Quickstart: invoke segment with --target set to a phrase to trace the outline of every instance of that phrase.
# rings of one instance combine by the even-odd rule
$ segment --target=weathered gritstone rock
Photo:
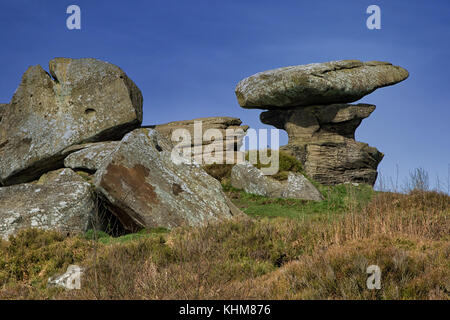
[[[172,140],[174,131],[178,129],[185,129],[190,133],[191,140],[184,144],[174,141],[173,144],[180,148],[180,152],[184,152],[186,148],[190,148],[190,156],[202,159],[202,164],[206,164],[204,155],[209,155],[211,150],[218,151],[213,155],[225,163],[236,163],[237,159],[237,151],[241,148],[244,138],[249,127],[245,125],[241,126],[242,122],[239,118],[225,117],[209,117],[207,118],[201,118],[190,120],[171,122],[166,124],[156,125],[151,127],[157,130],[170,140]],[[200,136],[197,139],[194,133],[194,125],[196,121],[200,123],[203,136],[208,129],[213,129],[222,135],[222,140],[214,140],[215,137],[210,140],[204,139]],[[227,131],[236,133],[234,136],[227,137]],[[226,151],[235,151],[231,153]],[[241,156],[243,159],[243,152]]]
[[[163,135],[156,130],[146,129],[137,129],[125,136],[115,151],[95,174],[95,185],[98,193],[104,196],[106,204],[111,212],[117,216],[125,228],[132,231],[142,228],[157,226],[171,228],[182,225],[198,226],[209,222],[232,217],[231,211],[219,182],[207,174],[198,164],[174,163],[171,158],[172,145]]]
[[[4,110],[0,124],[0,184],[7,185],[31,181],[45,172],[62,166],[63,158],[62,151],[73,145],[88,142],[119,139],[126,133],[140,125],[142,121],[142,93],[121,69],[111,64],[93,59],[76,59],[58,58],[50,61],[50,72],[54,79],[39,66],[30,67],[23,76],[22,81],[9,106]]]
[[[272,198],[290,198],[308,200],[319,201],[323,200],[323,198],[319,191],[302,174],[298,173],[290,172],[287,181],[278,181],[262,173],[262,171],[258,169],[248,162],[246,161],[242,163],[235,165],[232,170],[231,177],[231,183],[234,188],[241,189],[248,193],[259,195]]]
[[[355,131],[363,119],[369,116],[375,109],[375,105],[361,104],[354,105],[344,104],[335,104],[322,106],[311,106],[285,110],[271,110],[262,113],[260,117],[262,122],[287,131],[289,138],[289,144],[281,148],[289,152],[301,161],[307,174],[316,181],[326,185],[332,185],[347,182],[374,184],[377,176],[377,166],[384,156],[378,150],[363,143],[354,141]]]
[[[51,230],[73,234],[82,233],[88,230],[91,226],[92,218],[95,213],[95,204],[90,185],[84,182],[54,182],[41,185],[35,184],[23,184],[0,188],[0,237],[6,239],[11,235],[16,234],[20,229],[37,228],[45,230]]]
[[[79,151],[74,152],[67,156],[64,160],[64,165],[69,168],[87,170],[91,172],[97,170],[102,164],[112,153],[116,149],[120,142],[118,141],[113,141],[109,142],[103,142],[86,144],[82,145],[78,145],[71,148],[72,150],[79,149]]]
[[[63,168],[57,170],[51,171],[47,173],[46,173],[39,178],[39,180],[31,182],[32,183],[39,185],[47,184],[52,183],[78,182],[88,182],[71,169],[67,168]]]
[[[373,61],[369,62],[362,62],[358,60],[343,60],[330,62],[286,67],[258,73],[239,82],[235,91],[240,106],[246,108],[271,109],[322,104],[327,104],[353,102],[358,100],[377,89],[383,87],[393,85],[406,79],[409,75],[408,71],[402,68],[386,62]]]

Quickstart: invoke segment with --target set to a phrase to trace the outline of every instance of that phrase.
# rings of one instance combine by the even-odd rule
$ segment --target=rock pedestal
[[[286,130],[289,138],[289,144],[281,148],[294,156],[301,161],[308,176],[320,183],[327,185],[331,185],[349,182],[364,183],[374,185],[377,175],[377,167],[384,155],[376,149],[360,142],[355,141],[355,131],[363,119],[369,116],[375,109],[375,105],[361,104],[356,105],[342,104],[335,104],[322,106],[312,106],[281,111],[275,110],[263,112],[260,117],[263,123],[275,126],[276,128]]]
[[[355,131],[363,119],[368,117],[375,109],[375,105],[363,104],[352,105],[347,103],[355,101],[379,88],[395,84],[407,78],[409,73],[404,69],[386,62],[363,62],[356,60],[345,60],[288,67],[262,72],[241,81],[236,88],[236,95],[242,108],[267,109],[259,116],[262,122],[286,131],[289,137],[288,145],[281,147],[301,161],[308,176],[325,185],[333,185],[348,182],[364,183],[373,185],[377,177],[377,166],[384,156],[381,152],[365,143],[355,141]]]

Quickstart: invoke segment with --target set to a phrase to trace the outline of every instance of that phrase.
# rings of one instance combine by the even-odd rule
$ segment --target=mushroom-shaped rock
[[[398,66],[394,66],[387,62],[380,62],[376,61],[364,62],[357,60],[343,60],[323,63],[315,63],[306,65],[292,66],[261,72],[240,81],[237,86],[235,92],[240,106],[244,108],[276,109],[310,105],[354,102],[377,89],[383,87],[393,85],[406,79],[409,75],[408,71]]]

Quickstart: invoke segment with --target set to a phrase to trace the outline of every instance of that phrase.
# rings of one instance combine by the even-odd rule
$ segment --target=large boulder
[[[84,182],[74,181],[72,182],[52,182],[41,184],[22,184],[0,188],[0,237],[5,239],[22,229],[33,228],[37,228],[45,230],[52,230],[72,234],[83,233],[92,227],[91,224],[96,211],[95,197],[93,196],[90,184]]]
[[[271,110],[262,113],[260,117],[263,123],[272,125],[279,129],[283,129],[288,133],[289,143],[281,149],[287,151],[301,161],[308,176],[320,183],[327,185],[333,185],[347,182],[364,183],[373,185],[377,177],[377,167],[384,155],[376,149],[360,142],[355,141],[355,131],[363,119],[369,116],[375,109],[375,105],[363,104],[352,105],[346,104],[335,104],[331,105],[302,107],[288,110]]]
[[[57,58],[49,62],[51,76],[39,66],[32,66],[23,75],[21,83],[8,107],[4,109],[0,126],[0,184],[7,185],[31,181],[47,171],[61,167],[64,156],[61,152],[70,146],[81,143],[120,139],[123,135],[142,124],[142,93],[120,68],[111,64],[93,59],[77,59]]]
[[[301,174],[294,172],[289,172],[288,177],[286,181],[279,181],[274,179],[269,176],[263,174],[263,172],[248,162],[244,162],[233,166],[231,174],[231,183],[234,188],[241,189],[248,193],[259,195],[271,198],[288,198],[318,201],[324,200],[322,196],[312,183]]]
[[[116,215],[126,229],[133,231],[147,227],[162,227],[171,228],[182,225],[196,226],[232,216],[231,209],[228,204],[219,182],[208,174],[196,163],[189,164],[186,158],[178,157],[173,162],[172,151],[172,143],[156,130],[143,128],[133,131],[125,136],[115,150],[96,172],[94,181],[96,189],[103,197],[109,210]]]
[[[379,88],[395,84],[406,79],[409,75],[407,70],[389,63],[376,61],[364,62],[357,60],[343,60],[330,62],[286,67],[258,73],[239,82],[235,91],[240,106],[247,108],[269,109],[322,104],[344,103],[356,101]]]
[[[167,138],[173,141],[182,153],[197,160],[200,164],[212,164],[216,158],[218,162],[232,164],[239,162],[239,159],[243,159],[244,154],[239,151],[242,145],[244,138],[249,127],[245,125],[241,125],[242,121],[238,118],[226,117],[208,117],[189,120],[178,121],[152,126]],[[173,140],[179,138],[173,133],[180,129],[184,129],[189,133],[190,139],[184,142]],[[221,140],[216,137],[208,137],[204,134],[211,129],[221,134]],[[195,135],[196,122],[199,129],[199,134]]]

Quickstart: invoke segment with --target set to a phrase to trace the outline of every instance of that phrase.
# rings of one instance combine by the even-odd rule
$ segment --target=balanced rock
[[[305,178],[301,173],[289,172],[287,181],[279,181],[272,178],[270,176],[264,175],[262,171],[258,169],[248,162],[244,162],[233,166],[231,174],[231,183],[234,188],[241,189],[248,193],[259,195],[272,198],[292,198],[297,199],[319,201],[323,200],[322,196],[312,183]]]
[[[249,127],[245,125],[241,125],[242,121],[238,118],[226,117],[209,117],[207,118],[201,118],[190,120],[170,122],[170,123],[152,126],[170,140],[178,147],[180,152],[194,159],[200,159],[199,163],[204,164],[211,164],[216,158],[223,163],[233,164],[238,162],[238,159],[243,158],[243,153],[239,152],[244,138]],[[178,142],[178,135],[174,135],[175,131],[180,129],[185,129],[189,134],[190,139]],[[208,131],[212,133],[216,132],[216,135],[208,137]],[[199,134],[195,134],[195,128],[199,129]],[[216,152],[211,153],[211,149]],[[208,157],[212,154],[213,157]]]
[[[364,62],[357,60],[343,60],[323,63],[316,63],[305,65],[285,67],[258,73],[239,82],[235,91],[240,106],[247,108],[269,109],[324,104],[343,103],[356,101],[379,88],[395,84],[406,79],[409,75],[407,70],[389,63],[376,61]]]
[[[10,104],[4,109],[0,125],[0,184],[7,185],[31,181],[46,171],[62,167],[63,151],[72,145],[99,141],[120,139],[123,135],[142,124],[142,93],[120,68],[111,64],[93,59],[77,59],[57,58],[49,62],[51,76],[39,66],[32,66],[23,75],[21,84],[14,95]]]
[[[0,188],[0,237],[5,239],[22,229],[33,228],[37,228],[45,230],[52,230],[72,234],[85,233],[91,226],[95,212],[95,201],[92,193],[90,184],[83,182],[51,182],[42,184],[22,184]]]
[[[219,182],[208,174],[197,164],[181,157],[174,162],[172,156],[172,143],[156,130],[143,128],[132,131],[126,135],[108,159],[97,171],[95,175],[95,184],[97,192],[102,195],[109,210],[116,215],[126,229],[134,231],[139,229],[158,226],[170,228],[182,225],[196,226],[232,216],[231,209],[228,205],[226,197]]]
[[[81,145],[77,145],[65,150],[64,153],[70,152],[75,150],[79,150],[69,154],[64,160],[64,166],[70,168],[75,169],[86,170],[90,172],[95,172],[102,164],[112,153],[116,149],[120,142],[118,141],[111,141],[107,142],[90,143]]]
[[[288,144],[280,149],[287,151],[301,161],[307,174],[316,181],[326,185],[332,185],[347,182],[365,183],[373,185],[377,177],[377,166],[384,156],[378,150],[363,143],[355,141],[355,131],[363,119],[369,116],[375,109],[375,105],[363,104],[352,105],[346,104],[334,104],[330,105],[304,107],[287,110],[271,110],[262,113],[260,117],[262,122],[287,131],[289,139]]]

